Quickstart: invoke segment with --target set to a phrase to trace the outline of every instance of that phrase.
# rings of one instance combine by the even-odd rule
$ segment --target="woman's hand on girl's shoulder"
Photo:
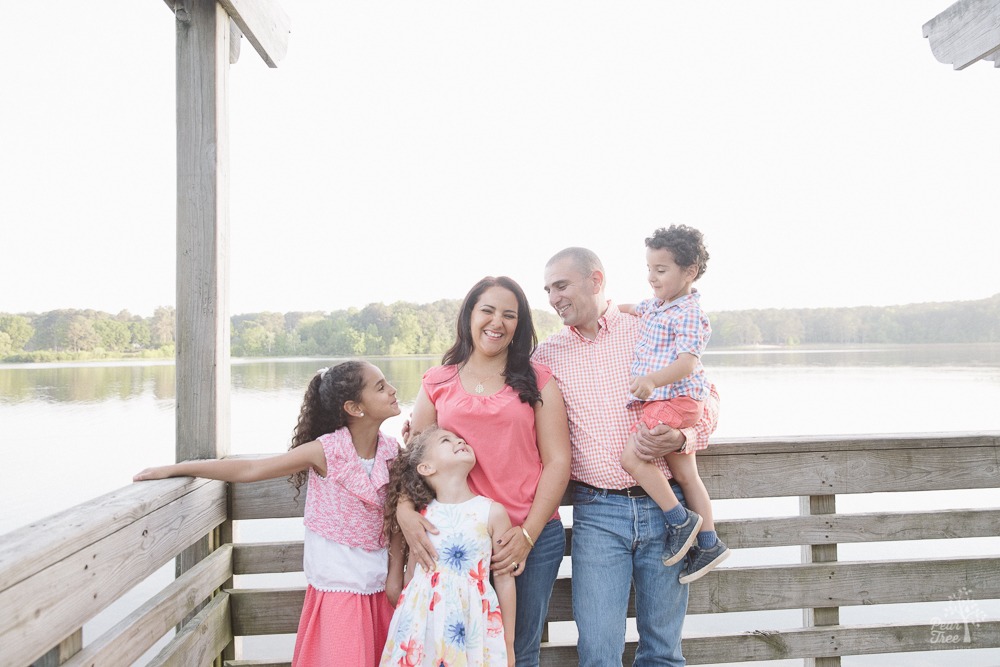
[[[396,508],[396,519],[405,540],[409,548],[411,557],[419,563],[429,572],[434,570],[437,553],[426,533],[438,534],[438,529],[422,514],[416,511],[412,502],[400,500]]]

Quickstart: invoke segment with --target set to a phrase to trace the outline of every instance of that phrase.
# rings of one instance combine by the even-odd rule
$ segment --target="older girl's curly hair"
[[[668,228],[658,228],[652,236],[645,239],[645,246],[652,249],[666,249],[670,251],[676,264],[684,269],[695,264],[698,269],[695,280],[699,279],[706,271],[709,254],[705,246],[702,233],[697,229],[684,225],[672,225]]]
[[[442,431],[436,424],[432,424],[417,434],[401,449],[391,465],[389,473],[390,477],[384,510],[384,518],[383,529],[387,544],[393,535],[400,530],[396,517],[396,510],[399,503],[407,499],[413,503],[416,510],[421,511],[436,497],[434,491],[424,478],[417,470],[418,466],[424,458],[433,435]]]
[[[347,425],[347,415],[343,406],[348,401],[360,401],[364,380],[364,372],[369,365],[366,361],[352,360],[317,372],[310,382],[305,394],[289,450],[315,440],[321,436],[335,431]],[[308,478],[308,470],[292,474],[291,479],[298,493]]]

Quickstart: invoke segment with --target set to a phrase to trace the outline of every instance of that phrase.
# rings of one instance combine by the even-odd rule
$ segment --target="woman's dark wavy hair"
[[[303,401],[289,450],[315,440],[321,436],[335,431],[347,425],[347,414],[343,407],[346,401],[360,401],[364,380],[364,372],[369,366],[368,362],[356,360],[344,362],[315,374],[308,385]],[[292,474],[291,479],[298,493],[308,477],[308,470]]]
[[[442,364],[460,367],[469,359],[473,350],[471,327],[471,318],[472,312],[483,292],[492,287],[498,286],[508,290],[515,295],[518,308],[518,323],[508,349],[507,363],[503,373],[505,381],[518,395],[521,401],[533,406],[541,401],[541,393],[538,387],[536,374],[529,360],[537,345],[537,337],[532,319],[530,306],[522,289],[514,280],[505,276],[486,276],[472,287],[464,299],[458,315],[456,329],[456,340],[453,345],[443,356]]]
[[[645,244],[648,248],[657,249],[667,249],[672,253],[675,263],[682,268],[686,268],[692,265],[697,265],[698,269],[695,280],[699,279],[706,271],[709,254],[705,246],[702,233],[697,229],[684,225],[672,225],[668,228],[658,228],[652,236],[645,239]]]
[[[396,517],[396,509],[402,498],[412,501],[416,510],[421,511],[436,497],[434,491],[417,469],[427,452],[427,445],[434,434],[442,430],[435,424],[431,424],[411,438],[410,442],[403,447],[390,465],[388,486],[384,512],[383,532],[387,543],[391,540],[392,535],[400,530]]]

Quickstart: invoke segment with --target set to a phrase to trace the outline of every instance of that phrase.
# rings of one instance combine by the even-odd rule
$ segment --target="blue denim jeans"
[[[516,609],[515,640],[514,644],[517,667],[537,667],[539,663],[539,650],[544,622],[546,618],[551,594],[565,550],[565,531],[560,519],[551,519],[538,537],[527,559],[524,572],[515,578],[517,596]]]
[[[660,666],[681,666],[685,664],[681,649],[681,633],[688,600],[688,586],[677,582],[684,560],[670,567],[663,566],[664,530],[663,512],[650,497],[628,498],[576,485],[573,492],[572,580],[573,611],[579,632],[578,649],[580,667],[619,667],[622,663],[629,591],[634,586],[636,593],[636,612],[639,640],[634,663],[635,667]],[[672,487],[682,504],[684,500],[680,487],[673,483]]]

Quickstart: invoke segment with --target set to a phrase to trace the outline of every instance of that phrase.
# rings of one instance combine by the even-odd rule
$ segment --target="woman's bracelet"
[[[529,544],[531,548],[535,548],[535,543],[527,531],[523,526],[520,527],[522,532]]]

